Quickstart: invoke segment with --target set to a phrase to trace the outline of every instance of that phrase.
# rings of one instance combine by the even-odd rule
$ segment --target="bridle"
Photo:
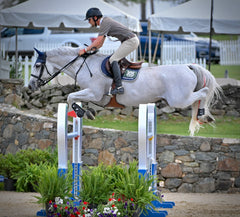
[[[95,49],[97,50],[91,51],[88,53],[86,53],[81,56],[77,56],[72,60],[65,65],[63,67],[53,74],[50,73],[46,65],[46,59],[47,57],[46,52],[41,52],[37,50],[36,50],[39,56],[38,57],[36,61],[35,66],[41,65],[39,66],[41,66],[39,75],[37,76],[33,74],[31,74],[31,76],[37,79],[37,86],[39,87],[43,86],[49,82],[53,79],[58,75],[60,74],[62,70],[63,70],[74,63],[79,57],[83,57],[84,59],[82,63],[76,73],[75,78],[75,88],[76,86],[76,82],[77,76],[79,72],[85,63],[89,71],[91,77],[92,77],[92,73],[87,63],[86,62],[87,57],[90,55],[94,54],[99,50]],[[44,73],[44,67],[50,77],[45,79],[42,79],[43,71]]]
[[[39,54],[38,59],[36,61],[35,66],[40,64],[40,72],[38,76],[31,74],[31,76],[37,79],[37,83],[38,87],[44,86],[46,84],[56,77],[56,76],[60,74],[62,70],[63,70],[75,62],[79,57],[80,56],[77,56],[72,60],[56,72],[53,74],[50,73],[46,65],[46,58],[47,56],[45,52]],[[46,70],[48,75],[50,75],[50,77],[46,79],[42,79],[43,71],[44,73],[44,67]]]

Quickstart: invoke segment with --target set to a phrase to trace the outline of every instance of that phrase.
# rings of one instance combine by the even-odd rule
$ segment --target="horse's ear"
[[[43,56],[44,54],[45,53],[40,51],[34,47],[34,49],[38,54],[39,56]]]

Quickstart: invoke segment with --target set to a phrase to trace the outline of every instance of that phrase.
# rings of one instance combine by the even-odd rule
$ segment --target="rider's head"
[[[97,23],[96,22],[103,16],[101,12],[98,8],[91,8],[87,11],[85,20],[93,19],[95,26],[97,26]]]

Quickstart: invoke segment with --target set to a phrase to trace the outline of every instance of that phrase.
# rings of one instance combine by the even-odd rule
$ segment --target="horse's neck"
[[[76,67],[74,67],[78,61],[77,60],[74,62],[70,64],[70,62],[76,58],[76,56],[62,55],[58,55],[60,56],[51,57],[49,61],[50,65],[51,63],[55,71],[57,71],[62,69],[62,72],[66,73],[69,76],[73,78],[74,78],[74,71]]]
[[[107,55],[98,54],[87,57],[88,58],[86,59],[82,58],[84,57],[80,57],[74,62],[67,67],[62,71],[65,73],[69,76],[75,79],[76,75],[76,73],[89,73],[89,69],[91,72],[92,73],[94,73],[99,71],[99,67],[101,64],[103,60],[103,59],[107,57]],[[55,69],[56,68],[58,70],[62,69],[62,68],[76,58],[76,56],[74,55],[60,55],[51,58],[51,61]]]
[[[90,70],[94,72],[95,71],[99,71],[99,67],[101,64],[103,60],[103,59],[107,56],[99,54],[101,55],[93,55],[86,58],[83,57],[79,57],[76,62],[75,65],[76,67],[77,65],[77,70],[86,71],[86,70],[88,71]],[[73,72],[76,73],[76,72],[77,71]]]

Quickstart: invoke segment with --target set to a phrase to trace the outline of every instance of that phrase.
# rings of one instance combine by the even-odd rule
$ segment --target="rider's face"
[[[88,21],[91,25],[93,28],[95,26],[95,22],[94,22],[93,18],[88,18]]]

